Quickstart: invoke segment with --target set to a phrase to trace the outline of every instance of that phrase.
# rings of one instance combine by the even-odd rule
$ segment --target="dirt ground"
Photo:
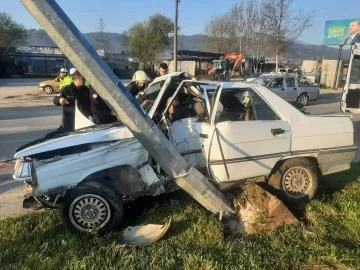
[[[22,89],[22,91],[10,93],[7,91],[0,91],[0,108],[17,107],[34,107],[38,106],[51,105],[54,95],[47,95],[41,92],[40,93],[37,89],[29,88],[25,88],[27,89]]]
[[[249,184],[244,186],[241,190],[239,188],[239,194],[233,201],[236,214],[242,223],[243,225],[243,234],[248,235],[256,234],[258,233],[272,231],[284,225],[297,225],[298,220],[282,201],[263,189],[259,186],[255,184]]]
[[[23,183],[15,182],[11,176],[13,172],[13,163],[9,163],[5,164],[0,164],[0,180],[4,180],[5,182],[0,181],[1,182],[0,189],[0,219],[8,218],[9,217],[16,216],[29,213],[35,210],[30,209],[26,209],[22,207],[22,203],[24,198],[25,191],[23,187]]]

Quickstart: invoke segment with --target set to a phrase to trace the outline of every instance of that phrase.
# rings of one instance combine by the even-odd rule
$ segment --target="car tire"
[[[307,94],[302,94],[298,97],[297,102],[303,106],[306,106],[308,104],[309,98]]]
[[[272,191],[282,200],[287,203],[291,204],[296,205],[307,202],[312,199],[315,195],[317,190],[318,184],[318,170],[314,164],[310,160],[302,158],[294,158],[285,161],[278,169],[269,179],[268,183],[270,186]]]
[[[104,234],[120,224],[122,220],[124,208],[124,204],[122,199],[122,195],[117,191],[113,185],[105,180],[88,180],[67,191],[61,202],[59,209],[62,222],[68,229],[75,233],[93,233]]]
[[[47,85],[43,87],[43,89],[44,93],[48,94],[52,94],[54,92],[52,87],[49,85]]]

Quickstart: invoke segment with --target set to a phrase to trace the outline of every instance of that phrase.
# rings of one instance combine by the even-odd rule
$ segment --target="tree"
[[[246,54],[251,55],[254,65],[254,71],[258,73],[258,67],[260,60],[268,55],[271,51],[273,47],[269,41],[269,37],[266,31],[262,22],[261,14],[261,10],[256,0],[249,0],[245,8],[244,13],[244,25],[246,25],[246,29],[244,34],[245,38],[246,48]]]
[[[139,23],[135,23],[129,30],[124,32],[125,38],[126,36],[126,41],[133,56],[137,57],[142,64],[144,65],[144,69],[153,69],[153,66],[157,57],[164,51],[165,47],[169,45],[169,35],[173,33],[174,25],[173,21],[169,18],[157,13],[153,15],[148,19],[144,21]]]
[[[99,35],[96,39],[97,48],[98,50],[102,50],[104,52],[104,56],[106,63],[108,60],[108,55],[107,55],[112,46],[110,41],[108,38],[106,31],[106,24],[103,18],[101,17],[98,25],[95,25],[96,30],[98,31]]]
[[[25,44],[27,36],[26,30],[24,26],[14,21],[8,13],[4,12],[0,12],[0,75],[3,73],[2,60],[14,47],[19,46]]]
[[[274,45],[274,52],[276,59],[276,70],[279,66],[279,55],[291,49],[294,43],[304,31],[312,25],[312,13],[307,14],[301,9],[295,11],[292,7],[293,0],[262,0],[261,7],[261,13],[262,25],[269,37],[269,43]]]
[[[227,30],[228,29],[227,22],[225,16],[214,16],[205,26],[205,33],[207,37],[204,45],[205,49],[209,49],[217,53],[224,53],[228,50],[229,46],[229,43],[225,41],[228,39]]]

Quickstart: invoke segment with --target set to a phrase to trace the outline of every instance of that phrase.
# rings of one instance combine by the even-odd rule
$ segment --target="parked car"
[[[263,74],[261,73],[253,73],[249,75],[245,81],[249,83],[255,80],[261,75]]]
[[[220,190],[229,190],[250,181],[263,181],[273,188],[278,196],[284,200],[296,204],[310,200],[315,194],[320,176],[349,169],[351,161],[356,157],[357,148],[354,144],[354,129],[350,116],[307,116],[268,89],[260,85],[237,82],[210,82],[189,80],[185,73],[172,73],[156,79],[145,91],[143,100],[138,100],[144,110],[189,164],[208,176]],[[20,147],[15,154],[16,161],[13,179],[26,182],[28,189],[28,194],[34,196],[47,207],[59,208],[61,218],[66,227],[76,232],[106,232],[121,223],[124,205],[123,197],[154,196],[176,190],[174,183],[164,172],[128,129],[120,121],[112,124],[84,127],[73,132],[60,134],[54,137],[46,137]],[[182,119],[172,112],[190,111]],[[174,99],[183,110],[172,108]]]
[[[270,73],[273,74],[278,74],[282,75],[283,74],[294,75],[294,69],[290,68],[279,68],[278,70],[274,70]]]
[[[319,85],[313,84],[309,85],[309,82],[306,80],[299,80],[294,76],[283,76],[279,75],[265,74],[267,75],[262,75],[256,80],[253,83],[259,84],[265,86],[288,102],[293,103],[295,102],[300,104],[305,107],[309,101],[313,100],[317,100],[318,96],[320,93],[320,89]]]
[[[40,91],[42,91],[47,94],[51,94],[55,92],[60,92],[60,76],[59,76],[52,80],[48,80],[40,82],[38,87]]]

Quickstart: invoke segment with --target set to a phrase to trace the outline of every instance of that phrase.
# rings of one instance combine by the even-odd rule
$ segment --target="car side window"
[[[295,87],[296,86],[295,83],[295,78],[291,77],[287,77],[289,78],[286,78],[286,86],[289,87]]]
[[[252,91],[250,91],[251,105],[253,109],[254,115],[256,120],[266,121],[267,120],[280,120],[280,119],[277,114],[273,111],[267,103],[255,93]]]
[[[230,121],[245,121],[268,120],[278,120],[279,118],[273,110],[259,97],[249,89],[230,89],[223,91],[220,97],[218,106],[216,112],[215,123]]]
[[[270,85],[270,87],[275,88],[282,88],[283,86],[283,80],[285,79],[281,78],[274,78]]]
[[[262,78],[257,78],[259,79],[255,79],[253,83],[261,85],[264,85],[265,84],[265,80]]]

